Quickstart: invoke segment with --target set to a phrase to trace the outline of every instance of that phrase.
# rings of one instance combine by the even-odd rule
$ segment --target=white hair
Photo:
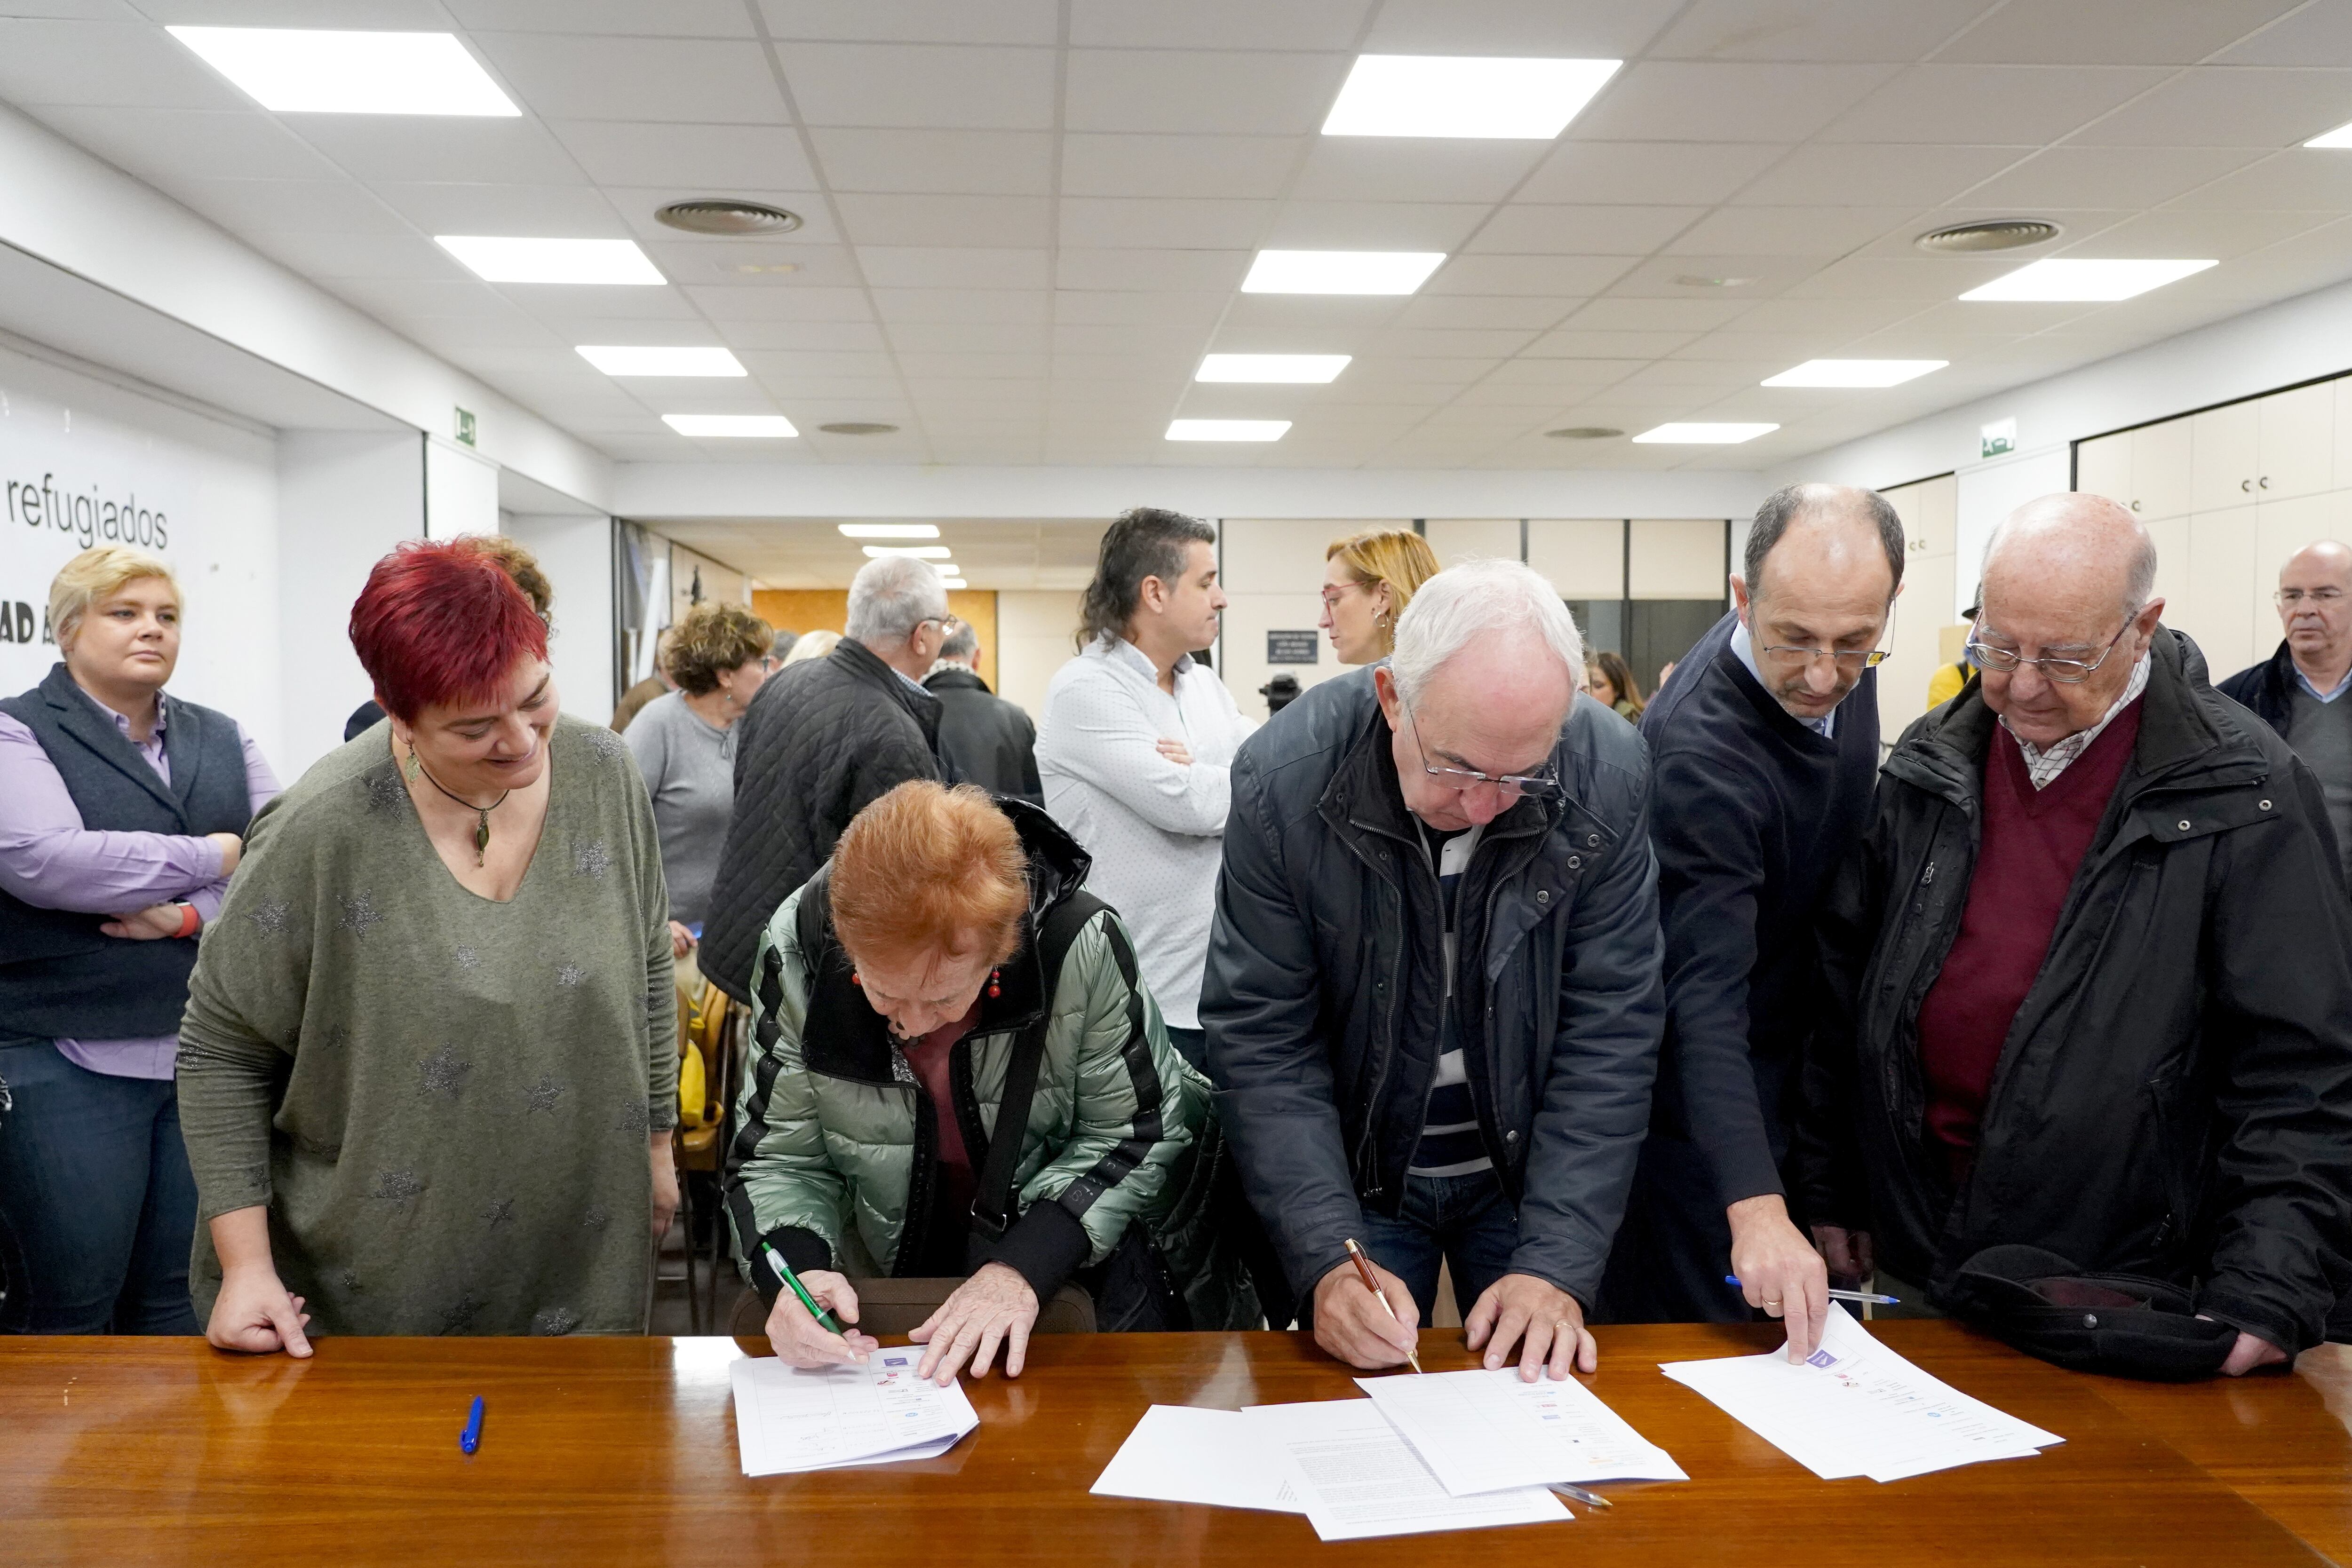
[[[1527,565],[1506,559],[1472,559],[1440,571],[1423,583],[1398,621],[1390,668],[1405,700],[1410,703],[1442,666],[1477,638],[1520,632],[1542,645],[1561,662],[1572,687],[1581,686],[1585,662],[1584,645],[1572,616],[1551,583]]]
[[[857,572],[848,591],[845,636],[865,645],[887,647],[906,641],[925,620],[944,620],[949,614],[947,591],[939,575],[927,561],[910,557],[897,556],[874,559]]]

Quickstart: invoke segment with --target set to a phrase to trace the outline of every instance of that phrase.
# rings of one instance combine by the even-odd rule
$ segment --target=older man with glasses
[[[2327,816],[2348,877],[2352,877],[2352,704],[2339,701],[2352,687],[2352,548],[2326,540],[2298,549],[2282,567],[2274,598],[2284,636],[2272,657],[2218,684],[2218,690],[2248,706],[2278,731],[2316,776],[2327,804]]]
[[[1790,1212],[1786,1177],[1802,1047],[1815,1019],[1814,914],[1822,894],[1869,819],[1879,758],[1876,674],[1906,561],[1906,529],[1890,504],[1873,491],[1824,485],[1795,485],[1767,497],[1748,531],[1741,571],[1729,579],[1735,607],[1684,658],[1689,673],[1651,704],[1641,724],[1652,749],[1668,1015],[1649,1138],[1603,1289],[1603,1313],[1612,1322],[1742,1322],[1756,1310],[1787,1321],[1791,1358],[1811,1354],[1826,1317],[1830,1284],[1822,1260]]]
[[[1594,1343],[1585,1327],[1645,1127],[1661,1016],[1655,861],[1648,834],[1648,758],[1629,724],[1577,691],[1584,647],[1553,586],[1518,562],[1480,560],[1437,573],[1412,599],[1387,663],[1314,686],[1244,744],[1231,773],[1232,800],[1202,1006],[1209,1066],[1245,1187],[1323,1347],[1360,1368],[1405,1364],[1433,1301],[1441,1262],[1449,1266],[1472,1347],[1494,1368],[1517,1355],[1522,1377],[1594,1369]],[[1353,1265],[1351,1243],[1369,1256],[1374,1290]]]
[[[2275,732],[2211,688],[2195,644],[2161,624],[2154,547],[2143,525],[2109,500],[2071,493],[2042,497],[2010,516],[1989,544],[1973,653],[1979,682],[1909,729],[1885,764],[1873,823],[1824,911],[1825,1017],[1806,1063],[1801,1194],[1832,1270],[1866,1272],[1873,1258],[1942,1307],[1963,1304],[1962,1274],[2011,1275],[2019,1247],[2035,1249],[2041,1276],[2126,1275],[2173,1282],[2211,1322],[2210,1368],[2237,1375],[2315,1343],[2352,1260],[2352,926],[2317,782]]]

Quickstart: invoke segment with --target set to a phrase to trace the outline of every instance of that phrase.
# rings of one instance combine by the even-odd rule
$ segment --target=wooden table
[[[2352,1367],[2339,1347],[2313,1353],[2301,1374],[2181,1387],[2126,1384],[2056,1371],[1948,1322],[1875,1323],[1884,1340],[1959,1387],[2069,1439],[2045,1454],[1880,1485],[1862,1479],[1824,1484],[1656,1369],[1656,1362],[1769,1349],[1768,1328],[1608,1327],[1595,1390],[1692,1473],[1691,1484],[1612,1485],[1617,1508],[1556,1524],[1323,1546],[1303,1518],[1088,1497],[1087,1489],[1150,1402],[1225,1406],[1355,1396],[1346,1372],[1300,1335],[1081,1335],[1037,1340],[1024,1377],[968,1385],[982,1426],[945,1458],[888,1469],[751,1479],[740,1474],[727,1373],[733,1340],[325,1340],[314,1362],[227,1357],[190,1340],[0,1339],[0,1563],[202,1563],[206,1568],[390,1563],[677,1563],[704,1566],[1119,1568],[1147,1563],[1266,1564],[1323,1556],[1392,1565],[1727,1563],[1796,1568],[1920,1563],[2090,1565],[2352,1563]],[[1422,1354],[1433,1372],[1472,1364],[1456,1331],[1430,1331]],[[466,1458],[455,1438],[474,1394],[489,1401],[482,1451]]]

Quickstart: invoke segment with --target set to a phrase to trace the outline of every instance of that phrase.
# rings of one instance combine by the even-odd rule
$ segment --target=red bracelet
[[[202,924],[198,912],[192,904],[184,903],[179,906],[182,912],[181,928],[173,935],[178,938],[185,938],[196,935]]]

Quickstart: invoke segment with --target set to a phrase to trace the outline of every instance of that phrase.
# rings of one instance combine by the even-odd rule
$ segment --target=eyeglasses
[[[1556,767],[1538,774],[1493,776],[1474,769],[1433,764],[1429,760],[1411,704],[1403,701],[1400,690],[1400,701],[1414,731],[1416,747],[1427,775],[1459,792],[1481,786],[1493,786],[1505,800],[1513,800],[1523,797],[1546,801],[1560,791],[1561,784]]]
[[[2315,590],[2284,589],[2275,591],[2273,597],[2276,604],[2283,609],[2291,611],[2307,601],[2315,608],[2325,610],[2341,601],[2345,596],[2343,591],[2334,588],[2322,588]]]
[[[2046,679],[2057,684],[2080,684],[2105,663],[2124,633],[2133,626],[2138,613],[2136,610],[2096,657],[2087,662],[2076,659],[2054,658],[2027,659],[2012,650],[1993,647],[1979,641],[1981,630],[1971,636],[1965,649],[1980,669],[2009,674],[2024,664],[2037,667]]]
[[[1855,672],[1877,666],[1892,656],[1889,650],[1833,650],[1788,646],[1765,646],[1759,651],[1760,654],[1784,665],[1810,664],[1822,658],[1832,659],[1842,671]]]
[[[1369,588],[1370,584],[1360,582],[1349,582],[1344,584],[1327,585],[1320,590],[1320,598],[1326,609],[1335,608],[1341,596],[1351,589]]]

